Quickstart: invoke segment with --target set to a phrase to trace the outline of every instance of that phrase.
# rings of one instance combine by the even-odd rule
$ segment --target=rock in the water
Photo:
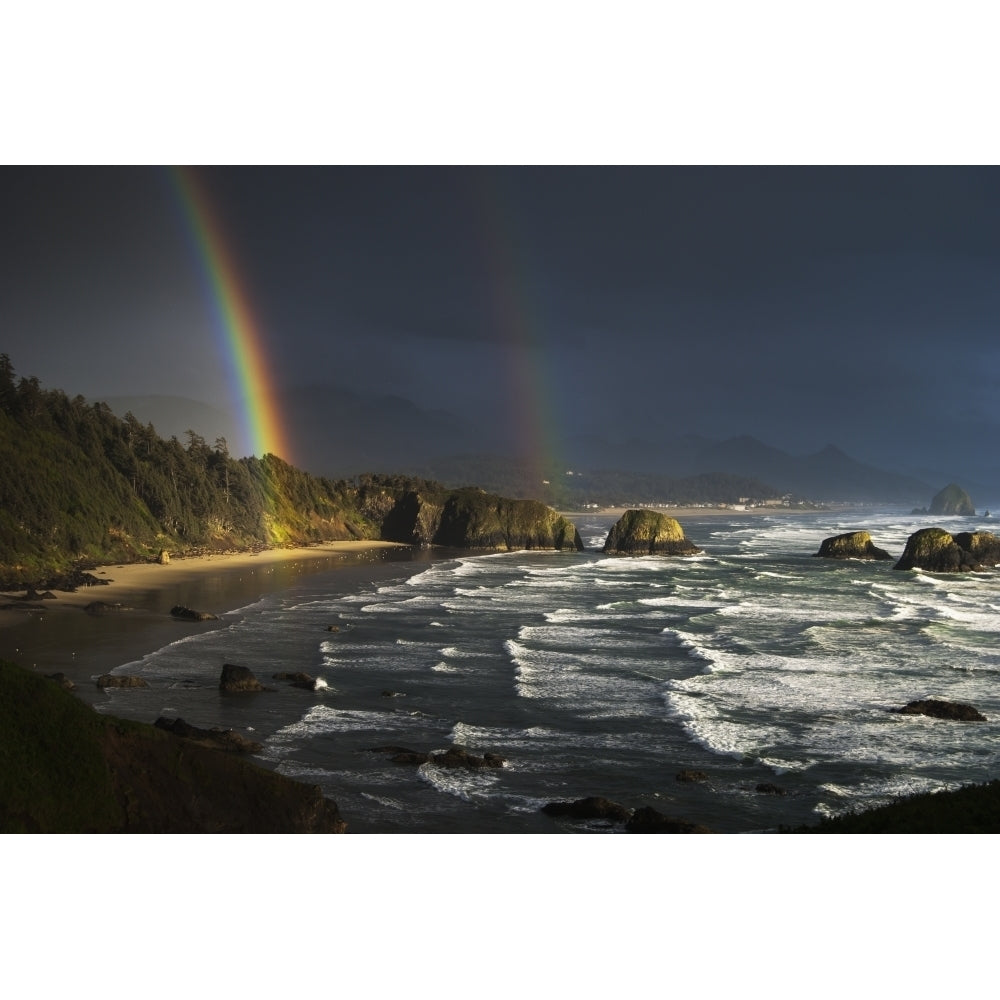
[[[190,725],[180,718],[170,719],[159,717],[153,725],[179,737],[194,741],[200,745],[214,747],[230,752],[255,753],[262,749],[262,744],[251,740],[232,730],[203,729]]]
[[[243,666],[231,664],[224,664],[220,677],[219,687],[221,691],[229,693],[257,692],[273,690],[262,686],[250,669]]]
[[[933,527],[920,530],[910,535],[902,556],[893,568],[897,570],[909,570],[917,568],[932,572],[964,572],[980,570],[983,566],[973,553],[961,547],[950,533],[939,527]],[[976,543],[985,549],[985,539]],[[979,535],[987,535],[990,533],[975,533]]]
[[[826,538],[821,544],[820,550],[816,555],[823,558],[846,559],[889,560],[893,558],[887,551],[875,546],[868,531],[856,531]]]
[[[677,781],[682,782],[706,782],[710,779],[705,772],[698,770],[684,769],[675,776]]]
[[[98,616],[102,615],[119,613],[127,611],[131,609],[120,603],[109,603],[101,601],[93,601],[86,605],[84,609],[87,613]]]
[[[314,678],[310,674],[303,672],[280,672],[272,675],[273,679],[290,681],[293,686],[308,690],[321,690],[328,687],[326,681],[321,678]]]
[[[628,821],[632,815],[632,810],[602,797],[587,797],[582,799],[569,802],[559,801],[550,802],[543,806],[541,811],[551,816],[564,816],[574,819],[600,819],[624,823]]]
[[[217,616],[207,612],[193,610],[183,606],[177,605],[172,608],[170,613],[172,617],[184,620],[195,621],[202,621],[217,620]]]
[[[972,516],[976,513],[970,497],[958,484],[951,483],[934,496],[930,504],[929,513],[933,515],[949,515]]]
[[[988,721],[983,715],[971,705],[933,698],[913,701],[899,709],[892,710],[900,714],[921,715],[942,719],[958,721]]]
[[[495,754],[486,752],[482,757],[471,754],[464,747],[454,746],[443,753],[431,755],[431,762],[438,766],[452,768],[459,767],[472,770],[503,767],[506,763],[505,759]]]
[[[416,751],[402,746],[387,745],[369,748],[369,752],[390,754],[393,763],[412,764],[419,765],[429,763],[439,767],[475,770],[505,767],[506,759],[494,753],[487,752],[481,757],[471,754],[464,747],[454,746],[445,752],[434,754]]]
[[[676,520],[656,511],[632,509],[626,512],[612,528],[608,535],[603,549],[604,553],[612,553],[632,555],[689,555],[699,553],[700,549],[684,536],[683,530]]]
[[[65,674],[61,672],[46,675],[47,678],[53,681],[66,690],[74,690],[75,686],[74,682],[68,678]]]
[[[976,532],[964,532],[958,533],[953,536],[955,543],[962,549],[967,552],[979,563],[984,566],[995,566],[1000,565],[1000,538],[991,532],[983,531]]]
[[[786,794],[786,790],[772,783],[758,783],[755,790],[759,793],[764,794],[783,796]]]
[[[97,686],[103,688],[147,688],[148,684],[143,678],[129,675],[120,675],[104,674],[99,676],[96,682]]]
[[[653,834],[698,834],[711,833],[710,829],[702,825],[674,819],[668,817],[651,807],[640,807],[634,811],[625,828],[628,833]]]

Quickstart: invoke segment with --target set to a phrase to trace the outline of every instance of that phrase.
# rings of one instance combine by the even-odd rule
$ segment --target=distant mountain
[[[412,472],[425,467],[432,457],[475,450],[482,442],[471,427],[455,415],[443,410],[425,410],[403,397],[365,395],[340,387],[305,386],[282,395],[280,404],[295,447],[295,464],[317,474],[335,477],[346,477],[368,472]]]
[[[487,427],[444,410],[428,410],[401,396],[363,394],[346,387],[298,386],[278,399],[294,447],[293,463],[315,474],[339,479],[373,471],[422,476],[455,485],[475,484],[511,495],[565,496],[565,489],[542,490],[526,466],[503,448],[504,429]],[[569,437],[562,452],[563,467],[553,467],[545,474],[554,488],[570,470],[583,475],[591,487],[622,496],[639,489],[643,496],[665,483],[704,477],[729,477],[726,494],[768,488],[778,495],[788,493],[815,500],[895,503],[923,507],[942,482],[962,478],[956,475],[907,475],[860,462],[832,444],[813,454],[797,457],[746,434],[719,441],[694,434],[642,437],[642,427],[626,439],[599,433]],[[163,396],[109,398],[108,405],[120,416],[130,411],[143,423],[152,422],[159,435],[183,437],[190,427],[210,442],[221,436],[236,441],[235,421],[219,410],[195,401]],[[586,491],[579,481],[570,484],[573,496]],[[987,491],[970,482],[974,494],[985,495]]]
[[[927,501],[922,499],[935,490],[927,484],[934,481],[882,470],[852,458],[832,444],[814,454],[797,457],[746,435],[718,441],[693,435],[682,435],[652,443],[633,440],[616,447],[609,441],[574,439],[574,465],[578,468],[616,469],[687,478],[708,474],[721,474],[744,477],[772,485],[780,494],[789,493],[816,500],[876,502],[909,504]]]

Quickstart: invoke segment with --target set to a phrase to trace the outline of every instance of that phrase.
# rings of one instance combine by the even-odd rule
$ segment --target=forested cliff
[[[42,388],[36,377],[17,378],[9,358],[0,354],[0,584],[33,583],[76,566],[151,560],[162,550],[176,555],[204,551],[250,550],[349,539],[380,539],[436,544],[436,522],[417,532],[397,506],[418,491],[444,509],[451,492],[438,484],[406,477],[370,476],[334,481],[302,472],[276,456],[233,458],[223,438],[210,444],[191,430],[183,443],[175,437],[164,439],[129,413],[121,420],[104,404]],[[560,547],[566,524],[553,536],[551,511],[538,504],[547,520],[540,534],[528,523],[525,536],[496,536],[495,547],[540,547],[546,539],[556,538],[551,547]],[[483,506],[495,510],[502,499],[477,491]],[[451,536],[446,544],[463,544],[464,539]],[[575,532],[569,524],[568,547]]]

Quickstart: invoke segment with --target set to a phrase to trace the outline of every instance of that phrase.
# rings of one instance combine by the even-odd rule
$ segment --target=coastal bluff
[[[0,810],[0,833],[343,833],[347,829],[335,802],[323,796],[318,786],[304,784],[265,769],[226,750],[212,748],[154,726],[101,715],[54,682],[8,662],[0,661]]]
[[[611,554],[642,555],[693,555],[702,551],[685,537],[682,527],[676,520],[659,512],[646,509],[633,509],[625,512],[609,532],[602,551]]]
[[[449,491],[413,490],[405,492],[386,509],[380,527],[381,540],[421,546],[433,545],[451,548],[493,551],[509,551],[536,549],[583,551],[584,546],[576,528],[569,520],[539,501],[501,497],[476,488],[463,488]]]

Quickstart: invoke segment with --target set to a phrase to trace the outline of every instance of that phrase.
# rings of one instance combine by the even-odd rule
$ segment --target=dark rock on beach
[[[573,801],[558,801],[550,802],[542,807],[541,811],[551,816],[585,820],[590,819],[598,819],[624,823],[628,821],[632,815],[632,810],[612,801],[602,797],[588,797]]]
[[[262,744],[251,740],[232,730],[210,729],[202,729],[189,724],[180,718],[168,719],[164,717],[158,717],[153,726],[203,746],[214,747],[228,752],[247,753],[258,753],[262,748]]]
[[[71,691],[75,689],[75,685],[73,681],[68,678],[64,673],[60,672],[46,675],[47,679],[51,680],[64,689]]]
[[[609,531],[603,550],[606,553],[633,555],[691,555],[702,551],[689,540],[685,538],[683,530],[676,520],[653,510],[628,510]]]
[[[91,615],[100,616],[125,612],[132,609],[120,603],[108,603],[101,601],[93,601],[85,606],[84,611]]]
[[[170,612],[171,616],[178,619],[199,622],[213,620],[217,620],[217,616],[207,612],[193,610],[183,606],[177,605],[172,608]]]
[[[892,560],[892,556],[889,552],[874,545],[868,531],[857,531],[842,534],[824,539],[817,556],[822,558],[843,559]]]
[[[228,693],[237,693],[271,691],[275,689],[264,687],[249,668],[232,664],[224,664],[220,676],[219,687],[220,691]]]
[[[97,678],[96,685],[102,688],[147,688],[149,685],[143,678],[130,675],[121,675],[103,674]]]
[[[921,715],[947,720],[981,722],[989,721],[980,712],[971,705],[960,703],[956,703],[941,699],[925,699],[913,701],[899,709],[890,710],[900,714]]]
[[[708,828],[702,825],[674,819],[666,816],[651,807],[640,807],[634,811],[625,828],[628,833],[651,834],[705,834],[713,832]]]
[[[74,592],[80,587],[87,587],[111,584],[113,580],[106,578],[101,578],[81,569],[74,569],[35,585],[38,589],[43,590],[70,592]]]

